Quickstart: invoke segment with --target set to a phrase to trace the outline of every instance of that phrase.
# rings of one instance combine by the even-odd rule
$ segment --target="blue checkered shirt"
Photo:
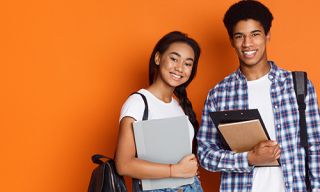
[[[217,171],[221,172],[221,178],[220,191],[224,192],[235,191],[251,191],[252,187],[253,171],[254,167],[250,166],[247,159],[247,152],[241,153],[235,153],[231,151],[225,150],[218,134],[217,130],[209,116],[209,112],[218,111],[231,110],[248,109],[248,96],[246,79],[239,69],[237,71],[228,76],[212,89],[209,92],[203,109],[201,126],[197,136],[198,142],[198,156],[201,166],[210,171]],[[299,115],[297,102],[291,73],[285,70],[278,68],[274,63],[270,61],[271,69],[268,76],[271,82],[271,98],[273,107],[274,121],[277,141],[281,147],[281,155],[280,160],[283,173],[286,190],[288,192],[306,191],[305,180],[305,151],[300,145],[299,122]],[[316,94],[312,83],[308,80],[308,93],[305,100],[306,104],[306,118],[309,148],[309,156],[310,178],[313,191],[320,191],[320,124],[319,112]]]

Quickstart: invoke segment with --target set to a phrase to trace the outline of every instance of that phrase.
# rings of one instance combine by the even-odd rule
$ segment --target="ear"
[[[266,36],[268,42],[270,42],[271,36],[271,32],[269,31]]]
[[[154,59],[154,61],[156,65],[160,65],[160,53],[158,52],[156,52]]]
[[[234,49],[234,42],[232,37],[230,37],[229,40],[231,44],[231,45]]]

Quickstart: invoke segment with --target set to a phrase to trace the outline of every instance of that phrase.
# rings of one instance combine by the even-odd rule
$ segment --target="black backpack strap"
[[[308,146],[307,137],[306,125],[305,108],[306,110],[305,98],[307,94],[307,74],[304,72],[299,71],[295,71],[293,72],[292,73],[294,82],[294,86],[297,100],[299,109],[300,121],[300,139],[301,145],[302,147],[306,147]]]
[[[148,105],[146,97],[142,93],[136,92],[132,93],[131,95],[135,94],[139,94],[142,98],[144,102],[145,106],[144,112],[142,120],[145,121],[143,120],[148,120]],[[142,191],[141,181],[140,179],[132,178],[132,191],[135,192]],[[137,154],[136,155],[137,157]]]
[[[95,154],[93,155],[92,155],[91,159],[93,163],[98,164],[100,165],[104,163],[101,159],[101,158],[112,159],[110,158],[100,154]]]
[[[145,106],[144,112],[142,120],[148,120],[148,113],[149,109],[148,111],[148,105],[146,97],[141,93],[137,92],[132,93],[131,95],[135,94],[139,94],[142,98],[144,102]]]
[[[300,144],[305,150],[306,155],[305,156],[305,180],[308,192],[311,191],[311,187],[309,173],[309,167],[308,160],[309,162],[308,149],[308,145],[307,128],[306,123],[305,108],[306,110],[305,98],[307,94],[307,73],[302,71],[293,71],[292,73],[294,85],[295,92],[297,100],[299,113],[300,134]]]

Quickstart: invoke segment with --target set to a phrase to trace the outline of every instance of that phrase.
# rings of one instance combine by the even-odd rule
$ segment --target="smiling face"
[[[162,55],[158,52],[155,56],[155,62],[159,67],[159,71],[156,80],[157,83],[161,82],[165,85],[174,88],[188,81],[190,77],[193,68],[194,58],[194,52],[192,48],[188,44],[180,42],[176,42],[171,44],[166,51]]]
[[[257,66],[261,67],[262,66],[268,66],[267,59],[266,47],[268,40],[269,42],[270,37],[269,33],[265,34],[263,26],[257,21],[252,19],[247,20],[241,20],[234,26],[233,31],[233,36],[231,39],[231,43],[235,50],[238,56],[240,63],[241,67],[249,68]]]

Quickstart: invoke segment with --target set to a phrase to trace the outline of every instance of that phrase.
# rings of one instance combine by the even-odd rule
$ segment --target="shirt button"
[[[276,109],[279,107],[276,105],[273,107]]]
[[[286,164],[282,164],[282,165],[285,169],[286,165]]]
[[[282,126],[279,124],[276,126],[279,128]]]

